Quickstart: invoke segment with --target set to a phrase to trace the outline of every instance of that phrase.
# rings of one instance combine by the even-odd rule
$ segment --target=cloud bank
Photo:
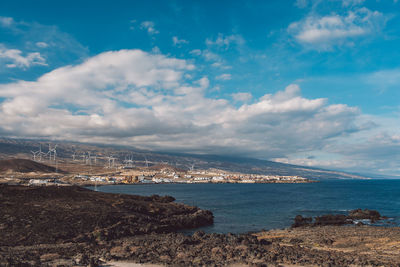
[[[195,80],[187,79],[185,74],[194,72],[195,66],[184,60],[144,52],[140,50],[122,50],[101,53],[78,65],[61,67],[46,74],[35,81],[21,81],[0,85],[0,131],[0,135],[24,137],[41,137],[82,141],[127,144],[141,148],[204,153],[249,155],[265,158],[283,157],[294,152],[320,149],[335,138],[359,131],[356,121],[360,111],[356,108],[340,104],[332,105],[328,104],[326,99],[309,99],[302,97],[298,85],[293,84],[274,94],[267,94],[252,102],[236,106],[227,99],[217,99],[205,97],[209,82],[207,77]],[[250,97],[243,94],[238,99],[250,101]]]

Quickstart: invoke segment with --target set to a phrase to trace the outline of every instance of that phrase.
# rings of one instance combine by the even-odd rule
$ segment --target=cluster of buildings
[[[75,175],[74,179],[77,180],[85,181],[91,183],[104,183],[113,184],[120,183],[122,180],[115,177],[107,176],[98,176],[80,175]]]
[[[268,175],[250,174],[236,173],[219,170],[213,170],[179,171],[167,168],[162,168],[158,170],[141,169],[143,170],[123,170],[118,174],[111,176],[97,176],[77,175],[73,178],[93,184],[134,184],[165,183],[298,183],[311,182],[307,179],[299,176],[288,176]]]
[[[57,178],[48,178],[44,179],[36,178],[35,179],[31,179],[28,181],[28,185],[31,186],[47,186],[54,185],[61,186],[65,186],[69,185],[69,184],[62,181]]]
[[[280,183],[289,182],[287,183],[294,182],[306,182],[310,180],[299,176],[289,176],[267,175],[246,174],[238,173],[233,173],[221,171],[219,172],[211,171],[213,172],[203,171],[199,171],[191,174],[188,182],[193,183]]]

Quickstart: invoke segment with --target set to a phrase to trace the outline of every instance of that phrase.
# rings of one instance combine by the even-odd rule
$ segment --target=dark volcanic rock
[[[315,221],[313,225],[315,226],[334,225],[338,226],[346,224],[350,224],[354,222],[347,216],[345,215],[332,215],[328,214],[330,215],[324,215],[316,217],[315,216]]]
[[[292,224],[292,227],[295,228],[295,227],[308,226],[312,223],[312,217],[304,217],[300,215],[297,215],[294,220],[294,224]]]
[[[326,215],[318,216],[314,218],[314,221],[312,217],[303,217],[300,215],[296,216],[292,225],[293,228],[307,226],[325,226],[330,225],[337,226],[349,224],[356,224],[360,225],[363,223],[356,221],[359,220],[368,219],[373,223],[383,218],[378,211],[365,209],[364,210],[360,209],[351,210],[348,215],[337,214],[335,215],[330,214]]]
[[[364,210],[360,209],[355,209],[357,210],[351,210],[349,213],[349,218],[358,220],[363,219],[368,219],[372,221],[370,222],[375,222],[381,219],[382,218],[379,212],[375,210],[371,210],[365,209]]]
[[[83,242],[108,240],[141,234],[158,233],[164,233],[213,224],[213,216],[211,212],[202,210],[198,208],[171,202],[174,198],[155,196],[148,197],[102,193],[74,186],[68,187],[31,187],[0,185],[0,195],[2,196],[0,204],[0,226],[8,231],[0,230],[0,246],[30,245],[44,243],[59,243],[69,241]]]
[[[176,200],[174,197],[170,196],[165,196],[154,195],[150,196],[150,198],[153,202],[154,201],[163,203],[167,203],[172,202]]]

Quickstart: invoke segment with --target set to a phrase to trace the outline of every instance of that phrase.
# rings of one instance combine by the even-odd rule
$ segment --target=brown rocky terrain
[[[400,266],[400,227],[353,226],[328,226],[302,227],[291,229],[273,230],[256,234],[258,239],[278,245],[289,250],[294,250],[301,251],[306,256],[302,256],[300,261],[304,264],[313,264],[325,266]],[[309,257],[314,254],[316,257]]]
[[[173,202],[174,198],[155,196],[147,197],[100,193],[77,187],[27,187],[2,185],[0,189],[0,266],[97,266],[110,261],[127,261],[139,263],[151,263],[172,266],[226,266],[234,264],[249,266],[400,266],[400,228],[392,227],[376,227],[361,225],[338,226],[329,224],[300,226],[295,228],[243,234],[209,234],[199,231],[190,236],[178,232],[182,229],[193,228],[211,224],[213,220],[211,212]],[[355,210],[348,215],[358,219],[367,216],[373,218],[382,218],[375,211]]]
[[[155,196],[147,197],[101,193],[74,186],[66,187],[49,186],[45,187],[33,187],[0,185],[0,259],[4,260],[9,254],[4,252],[4,248],[24,246],[41,246],[45,244],[53,244],[60,248],[71,242],[77,244],[81,243],[90,244],[112,240],[128,236],[134,236],[153,233],[165,233],[212,224],[213,216],[211,212],[201,210],[195,207],[174,203],[174,198]]]
[[[110,261],[127,261],[137,263],[151,263],[166,266],[230,266],[236,264],[243,266],[400,266],[400,228],[384,228],[365,226],[320,226],[313,228],[300,228],[268,231],[257,234],[206,234],[200,231],[190,236],[179,233],[153,234],[140,235],[108,241],[96,239],[91,242],[69,242],[54,244],[42,244],[27,246],[0,246],[1,263],[6,266],[14,266],[18,264],[49,266],[63,265],[68,266],[97,266]]]

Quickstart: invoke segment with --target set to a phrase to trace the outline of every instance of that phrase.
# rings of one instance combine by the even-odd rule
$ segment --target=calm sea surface
[[[398,226],[400,225],[400,180],[327,180],[319,183],[303,184],[161,184],[139,185],[114,185],[97,187],[98,191],[114,193],[145,195],[170,195],[176,198],[176,201],[190,205],[195,205],[203,209],[207,209],[213,212],[215,219],[214,225],[201,229],[208,232],[228,233],[226,232],[239,233],[264,229],[282,228],[290,226],[297,214],[308,216],[314,216],[331,213],[345,213],[349,210],[359,208],[377,209],[382,215],[390,217],[389,222]]]

